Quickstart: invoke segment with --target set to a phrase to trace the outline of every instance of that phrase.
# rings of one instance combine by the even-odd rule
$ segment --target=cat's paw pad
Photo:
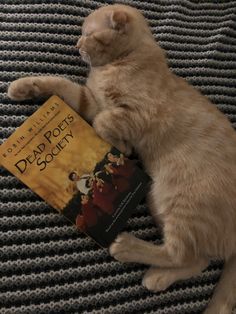
[[[40,80],[34,77],[26,77],[14,81],[11,83],[8,89],[8,97],[14,100],[21,100],[30,99],[36,97],[40,95]]]
[[[150,291],[154,292],[158,292],[166,290],[170,285],[174,283],[173,277],[171,273],[172,272],[167,269],[162,269],[150,268],[146,273],[143,278],[142,283],[142,285]]]
[[[120,234],[111,245],[109,249],[110,254],[117,260],[123,262],[132,262],[134,261],[134,257],[133,250],[135,246],[136,239],[135,236],[131,235],[130,233],[124,232]]]

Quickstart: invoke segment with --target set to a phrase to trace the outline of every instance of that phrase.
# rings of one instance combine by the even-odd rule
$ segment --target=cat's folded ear
[[[124,30],[126,25],[127,25],[129,18],[126,12],[121,10],[116,10],[112,12],[110,18],[111,26],[113,29],[120,30]]]

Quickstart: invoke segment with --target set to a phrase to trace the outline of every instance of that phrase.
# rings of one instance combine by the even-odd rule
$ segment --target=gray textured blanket
[[[109,257],[106,250],[100,248],[91,240],[77,231],[65,220],[5,170],[1,168],[0,174],[0,313],[36,313],[155,313],[182,313],[200,313],[206,305],[221,272],[221,262],[215,262],[199,277],[173,285],[168,291],[157,294],[148,293],[141,285],[141,278],[147,267],[135,264],[123,265]],[[7,98],[6,91],[8,84],[20,76],[53,74],[66,76],[76,81],[84,81],[87,71],[85,64],[81,61],[74,46],[80,33],[80,27],[84,16],[100,5],[114,3],[114,1],[60,0],[0,0],[0,139],[8,137],[23,121],[37,109],[39,103],[24,102],[20,103],[12,102]],[[223,1],[153,0],[151,1],[119,1],[134,6],[142,10],[162,47],[166,49],[170,65],[174,72],[184,77],[210,98],[220,110],[226,114],[232,123],[236,123],[236,1]],[[158,242],[160,238],[145,205],[140,205],[129,221],[126,229],[144,239]]]

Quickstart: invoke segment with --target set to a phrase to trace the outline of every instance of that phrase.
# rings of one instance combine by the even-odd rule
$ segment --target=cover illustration
[[[52,96],[11,135],[0,147],[0,160],[2,165],[17,177],[54,208],[65,216],[81,230],[94,239],[100,246],[107,247],[113,241],[137,205],[146,194],[149,178],[136,164],[136,162],[127,158],[115,148],[100,138],[91,126],[57,96]]]

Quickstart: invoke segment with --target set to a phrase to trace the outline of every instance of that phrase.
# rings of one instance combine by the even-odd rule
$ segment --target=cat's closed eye
[[[91,32],[82,32],[82,36],[84,37],[88,37],[92,35],[93,33],[93,31],[89,31]]]
[[[114,31],[107,29],[109,30],[106,30],[98,32],[93,33],[93,38],[99,43],[103,45],[109,45],[114,38],[115,36]]]

